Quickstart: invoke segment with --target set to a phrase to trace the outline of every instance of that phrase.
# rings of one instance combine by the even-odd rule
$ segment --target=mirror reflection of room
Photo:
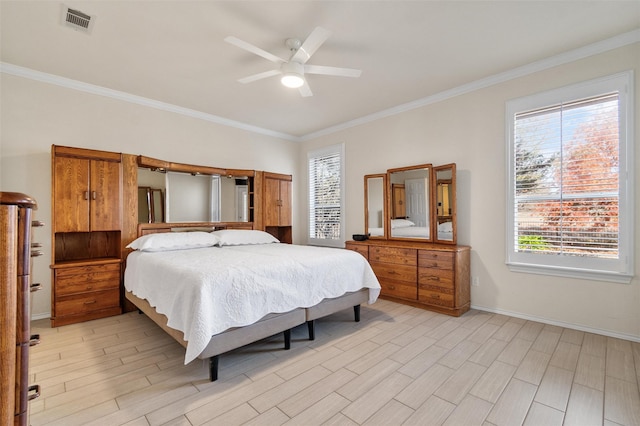
[[[385,179],[381,176],[375,176],[371,177],[366,177],[366,190],[367,204],[366,208],[367,214],[367,229],[369,237],[384,237],[384,189]]]
[[[138,172],[138,219],[140,223],[171,222],[249,222],[249,193],[248,176],[225,176],[155,170],[140,168]]]
[[[437,241],[454,241],[454,223],[455,201],[455,187],[454,183],[455,175],[455,164],[448,165],[434,168],[435,172],[436,190],[436,209],[437,231]]]
[[[417,168],[397,171],[392,171],[389,175],[391,191],[390,231],[393,238],[409,238],[430,239],[430,167],[418,166]]]

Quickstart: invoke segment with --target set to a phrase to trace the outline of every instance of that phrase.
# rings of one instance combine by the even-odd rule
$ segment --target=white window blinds
[[[507,241],[507,263],[511,270],[628,283],[633,275],[634,248],[633,243],[633,116],[632,71],[514,100],[507,103],[508,146]]]
[[[343,240],[343,208],[343,151],[342,144],[310,153],[308,159],[309,187],[309,235],[310,243],[325,245],[339,245]]]
[[[515,171],[516,175],[515,200],[516,251],[533,251],[571,256],[614,258],[619,256],[618,244],[619,228],[619,182],[618,93],[613,93],[602,96],[556,105],[544,109],[515,114]]]

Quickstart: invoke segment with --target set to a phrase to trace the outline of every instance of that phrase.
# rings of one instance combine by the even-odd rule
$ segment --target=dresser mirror
[[[365,191],[364,195],[365,203],[365,229],[369,238],[386,238],[384,222],[385,214],[385,202],[386,174],[373,174],[364,176],[364,185]]]
[[[388,220],[386,224],[387,232],[391,239],[418,239],[422,241],[433,241],[431,230],[431,179],[432,167],[430,163],[415,166],[392,169],[387,170],[388,190]]]
[[[140,223],[169,222],[248,222],[250,217],[249,210],[249,176],[243,176],[179,172],[170,171],[159,169],[138,168],[138,219]]]
[[[435,179],[435,187],[434,191],[437,229],[434,242],[443,243],[455,244],[457,239],[456,218],[456,165],[453,163],[433,168]]]

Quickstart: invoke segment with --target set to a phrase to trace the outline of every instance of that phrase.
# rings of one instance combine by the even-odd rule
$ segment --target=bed
[[[380,293],[380,286],[366,260],[357,253],[346,250],[285,244],[280,243],[266,232],[249,230],[230,230],[206,232],[199,226],[197,232],[178,232],[158,233],[158,228],[153,227],[150,234],[146,234],[144,225],[139,226],[139,238],[129,246],[135,250],[129,254],[125,271],[125,297],[186,348],[185,364],[197,358],[210,360],[210,380],[217,380],[219,356],[225,352],[281,332],[284,333],[285,349],[290,348],[290,329],[307,322],[310,340],[314,338],[314,320],[353,306],[355,319],[359,321],[359,306],[363,303],[374,303]],[[189,226],[181,225],[181,230],[188,230]]]

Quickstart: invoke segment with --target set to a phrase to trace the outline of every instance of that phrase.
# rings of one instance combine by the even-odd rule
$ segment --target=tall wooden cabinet
[[[264,194],[263,197],[263,204],[264,230],[272,234],[282,242],[292,243],[292,176],[267,172],[264,172],[263,183]]]
[[[39,396],[39,385],[29,386],[29,347],[39,343],[39,337],[30,335],[30,292],[39,285],[31,284],[31,257],[41,255],[40,250],[31,250],[38,245],[31,242],[32,212],[37,206],[35,200],[21,193],[0,192],[0,232],[2,236],[0,243],[0,414],[0,425],[28,425],[28,401]],[[34,225],[41,226],[37,221]]]
[[[382,287],[381,296],[388,299],[455,316],[459,316],[470,309],[470,246],[423,243],[410,241],[378,240],[371,239],[364,241],[347,241],[346,248],[359,252],[367,258]]]
[[[53,247],[52,272],[52,327],[120,314],[120,295],[123,181],[122,155],[118,153],[58,146],[52,146],[52,219],[53,223],[52,242]]]

